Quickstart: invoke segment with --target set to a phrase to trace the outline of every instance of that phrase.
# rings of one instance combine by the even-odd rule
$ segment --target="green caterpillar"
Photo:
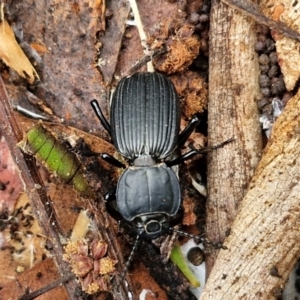
[[[18,145],[25,153],[36,156],[37,160],[41,161],[50,172],[55,174],[59,178],[66,183],[72,184],[76,190],[84,196],[93,197],[94,193],[85,178],[83,168],[81,163],[73,152],[65,145],[55,138],[53,134],[39,123],[38,125],[30,129],[22,141]]]

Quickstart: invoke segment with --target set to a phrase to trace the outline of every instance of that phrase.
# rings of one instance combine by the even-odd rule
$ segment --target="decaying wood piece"
[[[299,62],[300,58],[299,47],[299,41],[290,38],[277,33],[273,30],[272,35],[276,42],[276,50],[278,57],[278,59],[287,89],[288,90],[293,90],[295,86],[298,82],[300,75],[300,66]],[[293,0],[276,0],[268,1],[262,1],[260,6],[265,15],[272,19],[276,21],[280,21],[284,23],[295,31],[300,32],[300,2]]]
[[[201,300],[214,299],[277,299],[278,293],[282,291],[285,282],[291,269],[300,255],[300,246],[299,242],[300,236],[299,228],[300,224],[300,186],[299,182],[300,174],[300,137],[299,133],[300,123],[300,92],[298,92],[288,103],[283,113],[275,123],[271,137],[256,171],[247,193],[240,205],[240,209],[232,226],[230,235],[225,242],[226,250],[221,250],[206,285]]]
[[[273,37],[276,41],[276,48],[282,73],[284,74],[284,80],[288,91],[293,90],[299,78],[300,71],[300,67],[298,63],[300,56],[298,49],[298,43],[300,39],[300,3],[296,0],[275,0],[261,1],[260,5],[258,6],[250,1],[230,0],[222,0],[222,2],[250,16],[260,24],[265,25],[271,29]]]
[[[281,14],[284,9],[284,6],[287,5],[287,7],[293,7],[293,11],[297,13],[297,8],[294,7],[299,5],[298,1],[291,0],[283,1],[279,1],[275,4],[276,1],[271,0],[269,1],[262,1],[260,6],[256,5],[256,4],[249,0],[222,0],[222,2],[240,11],[244,14],[248,15],[259,23],[265,25],[271,29],[281,33],[285,36],[300,41],[300,33],[292,27],[287,23],[279,21],[277,18],[271,18],[264,14],[261,10],[261,8],[265,8],[268,10],[271,8],[276,7],[277,14]]]
[[[207,217],[207,237],[213,241],[223,241],[230,228],[239,204],[246,192],[254,170],[260,158],[262,145],[257,104],[254,99],[258,91],[258,69],[257,56],[254,50],[254,45],[256,38],[254,29],[255,25],[253,20],[222,3],[213,0],[211,12],[209,71],[209,80],[208,129],[210,145],[215,145],[233,137],[233,142],[211,153],[208,169],[208,188]],[[212,253],[207,260],[209,272],[217,253]]]

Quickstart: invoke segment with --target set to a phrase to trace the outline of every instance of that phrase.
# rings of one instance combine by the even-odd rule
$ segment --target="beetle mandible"
[[[105,118],[96,99],[90,102],[101,123],[110,135],[113,143],[118,152],[128,161],[129,165],[119,179],[117,187],[113,192],[106,195],[106,204],[111,214],[118,214],[122,220],[126,222],[128,226],[136,231],[137,235],[146,238],[153,239],[170,232],[174,226],[180,223],[183,213],[181,193],[178,179],[171,167],[202,152],[197,150],[193,150],[171,161],[170,156],[176,148],[180,148],[186,141],[194,129],[201,120],[195,115],[184,130],[179,134],[180,118],[180,111],[178,95],[172,82],[164,75],[154,72],[146,72],[144,73],[136,73],[130,77],[122,78],[117,87],[112,99],[110,117],[110,125]],[[115,166],[126,168],[123,164],[108,154],[102,153],[101,157]],[[116,209],[112,209],[111,202],[116,201]]]

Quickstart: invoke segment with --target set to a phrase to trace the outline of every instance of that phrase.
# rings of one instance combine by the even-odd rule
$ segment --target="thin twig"
[[[55,281],[45,286],[30,293],[26,293],[17,299],[20,300],[31,300],[55,288],[59,285],[63,283],[65,283],[74,277],[74,275],[66,275]]]
[[[141,41],[142,46],[144,50],[144,52],[146,56],[149,55],[148,50],[147,44],[146,43],[147,37],[143,27],[139,12],[136,1],[134,0],[129,0],[130,5],[133,13],[134,15],[135,24],[138,30]],[[154,70],[154,68],[151,60],[147,64],[147,69],[149,72],[153,72]]]
[[[166,53],[168,51],[164,48],[157,50],[155,50],[152,54],[146,55],[137,61],[129,70],[125,72],[125,76],[130,76],[137,72],[139,69],[147,63],[149,62],[155,57],[162,54]]]
[[[287,37],[300,41],[300,34],[296,31],[292,29],[282,22],[278,21],[275,21],[265,16],[257,5],[249,1],[245,0],[220,0],[227,5],[232,7],[250,16],[251,17],[260,24],[266,25],[268,27],[272,29],[277,31]]]

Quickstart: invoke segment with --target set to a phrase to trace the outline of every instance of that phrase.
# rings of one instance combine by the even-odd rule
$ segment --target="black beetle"
[[[171,160],[170,156],[176,148],[181,147],[199,122],[199,118],[195,115],[185,129],[179,134],[180,116],[180,111],[178,95],[171,81],[162,74],[146,72],[144,73],[137,73],[120,81],[112,98],[110,118],[111,125],[106,120],[96,100],[91,101],[91,105],[102,124],[111,136],[114,145],[118,151],[128,162],[129,166],[120,177],[116,190],[106,196],[108,210],[112,211],[112,202],[116,201],[116,209],[113,213],[117,213],[128,225],[135,230],[138,236],[153,239],[172,231],[173,226],[180,223],[183,214],[181,194],[178,179],[171,167],[203,151],[192,150],[179,158]],[[101,157],[116,166],[126,168],[123,164],[104,152]]]

